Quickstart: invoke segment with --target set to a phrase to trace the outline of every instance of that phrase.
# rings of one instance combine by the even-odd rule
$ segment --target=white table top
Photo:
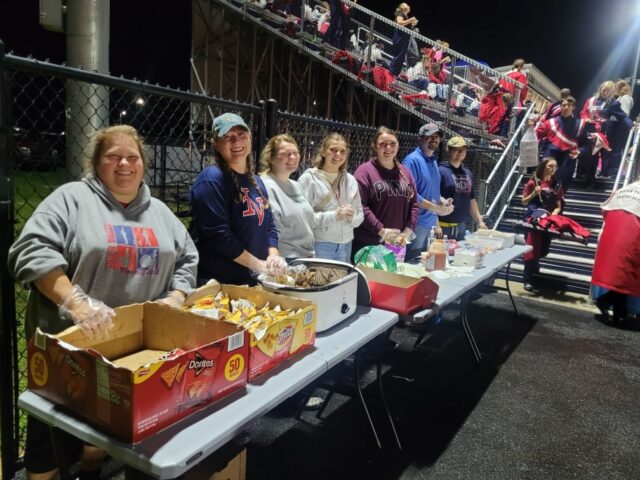
[[[134,445],[115,440],[82,421],[66,413],[47,400],[29,391],[20,394],[18,403],[20,407],[35,417],[50,425],[57,427],[87,442],[104,449],[115,459],[145,473],[163,479],[177,477],[219,448],[235,436],[252,420],[266,413],[287,398],[294,394],[381,333],[395,324],[398,318],[396,313],[367,307],[358,307],[355,315],[317,336],[316,344],[313,349],[285,362],[242,390],[234,393]]]
[[[438,294],[433,307],[418,311],[408,316],[417,319],[425,319],[432,316],[447,305],[461,297],[464,293],[490,278],[508,264],[533,248],[528,245],[514,245],[514,246],[496,251],[485,256],[484,262],[483,266],[474,270],[470,276],[462,276],[435,280],[439,287]]]

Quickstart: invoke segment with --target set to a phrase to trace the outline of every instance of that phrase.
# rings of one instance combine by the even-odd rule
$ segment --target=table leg
[[[379,356],[377,363],[377,380],[379,391],[380,396],[388,419],[395,438],[395,440],[399,450],[402,450],[401,442],[400,442],[390,410],[384,393],[382,381],[382,355]]]
[[[383,448],[382,447],[381,443],[365,401],[363,393],[361,386],[360,363],[360,352],[357,352],[355,356],[355,368],[356,378],[355,380],[357,392],[369,423],[371,428],[377,444],[379,448]]]
[[[460,303],[460,311],[461,319],[465,334],[469,343],[477,363],[480,363],[482,356],[474,337],[469,324],[468,319],[468,311],[470,300],[471,295],[473,295],[473,290],[472,290],[463,294]]]
[[[60,440],[61,431],[53,426],[49,426],[50,435],[56,460],[58,467],[59,472],[59,476],[61,480],[73,480],[69,470],[69,465],[66,453],[64,449]]]
[[[512,293],[510,289],[509,279],[510,269],[511,263],[508,263],[506,267],[505,278],[506,289],[510,298],[512,304],[517,317],[519,317],[519,313],[514,300]]]

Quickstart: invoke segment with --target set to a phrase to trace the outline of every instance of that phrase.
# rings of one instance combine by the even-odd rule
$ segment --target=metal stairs
[[[600,180],[596,184],[595,189],[587,189],[584,180],[574,179],[571,189],[565,197],[566,204],[563,215],[573,219],[592,232],[586,245],[568,240],[552,239],[549,255],[540,260],[540,273],[538,277],[538,283],[547,289],[584,294],[588,294],[590,289],[591,274],[597,246],[598,237],[603,224],[600,205],[611,193],[613,182]],[[523,219],[525,210],[520,201],[524,185],[530,176],[526,176],[512,199],[497,229],[501,231],[512,232],[514,223]],[[510,280],[522,282],[523,261],[520,259],[512,265]]]

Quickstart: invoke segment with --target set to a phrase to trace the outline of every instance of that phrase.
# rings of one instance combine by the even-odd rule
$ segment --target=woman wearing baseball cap
[[[265,185],[260,178],[252,174],[252,137],[249,128],[239,114],[225,113],[214,119],[212,141],[215,152],[215,164],[206,167],[195,180],[190,193],[190,199],[193,217],[190,231],[200,255],[198,270],[198,286],[213,278],[223,283],[255,285],[255,274],[268,271],[275,273],[283,271],[287,264],[278,252],[278,237]]]
[[[439,164],[441,183],[441,195],[445,198],[453,198],[453,212],[448,215],[439,217],[439,223],[444,235],[457,240],[463,240],[469,215],[477,223],[479,228],[487,228],[480,213],[475,194],[473,177],[469,169],[465,168],[462,164],[467,152],[467,144],[462,136],[454,136],[447,142],[448,152],[448,160]]]

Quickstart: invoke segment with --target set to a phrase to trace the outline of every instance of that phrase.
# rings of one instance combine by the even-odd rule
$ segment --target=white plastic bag
[[[521,167],[525,168],[538,166],[538,142],[535,133],[531,127],[528,127],[523,136],[520,143],[520,154],[519,158]]]

